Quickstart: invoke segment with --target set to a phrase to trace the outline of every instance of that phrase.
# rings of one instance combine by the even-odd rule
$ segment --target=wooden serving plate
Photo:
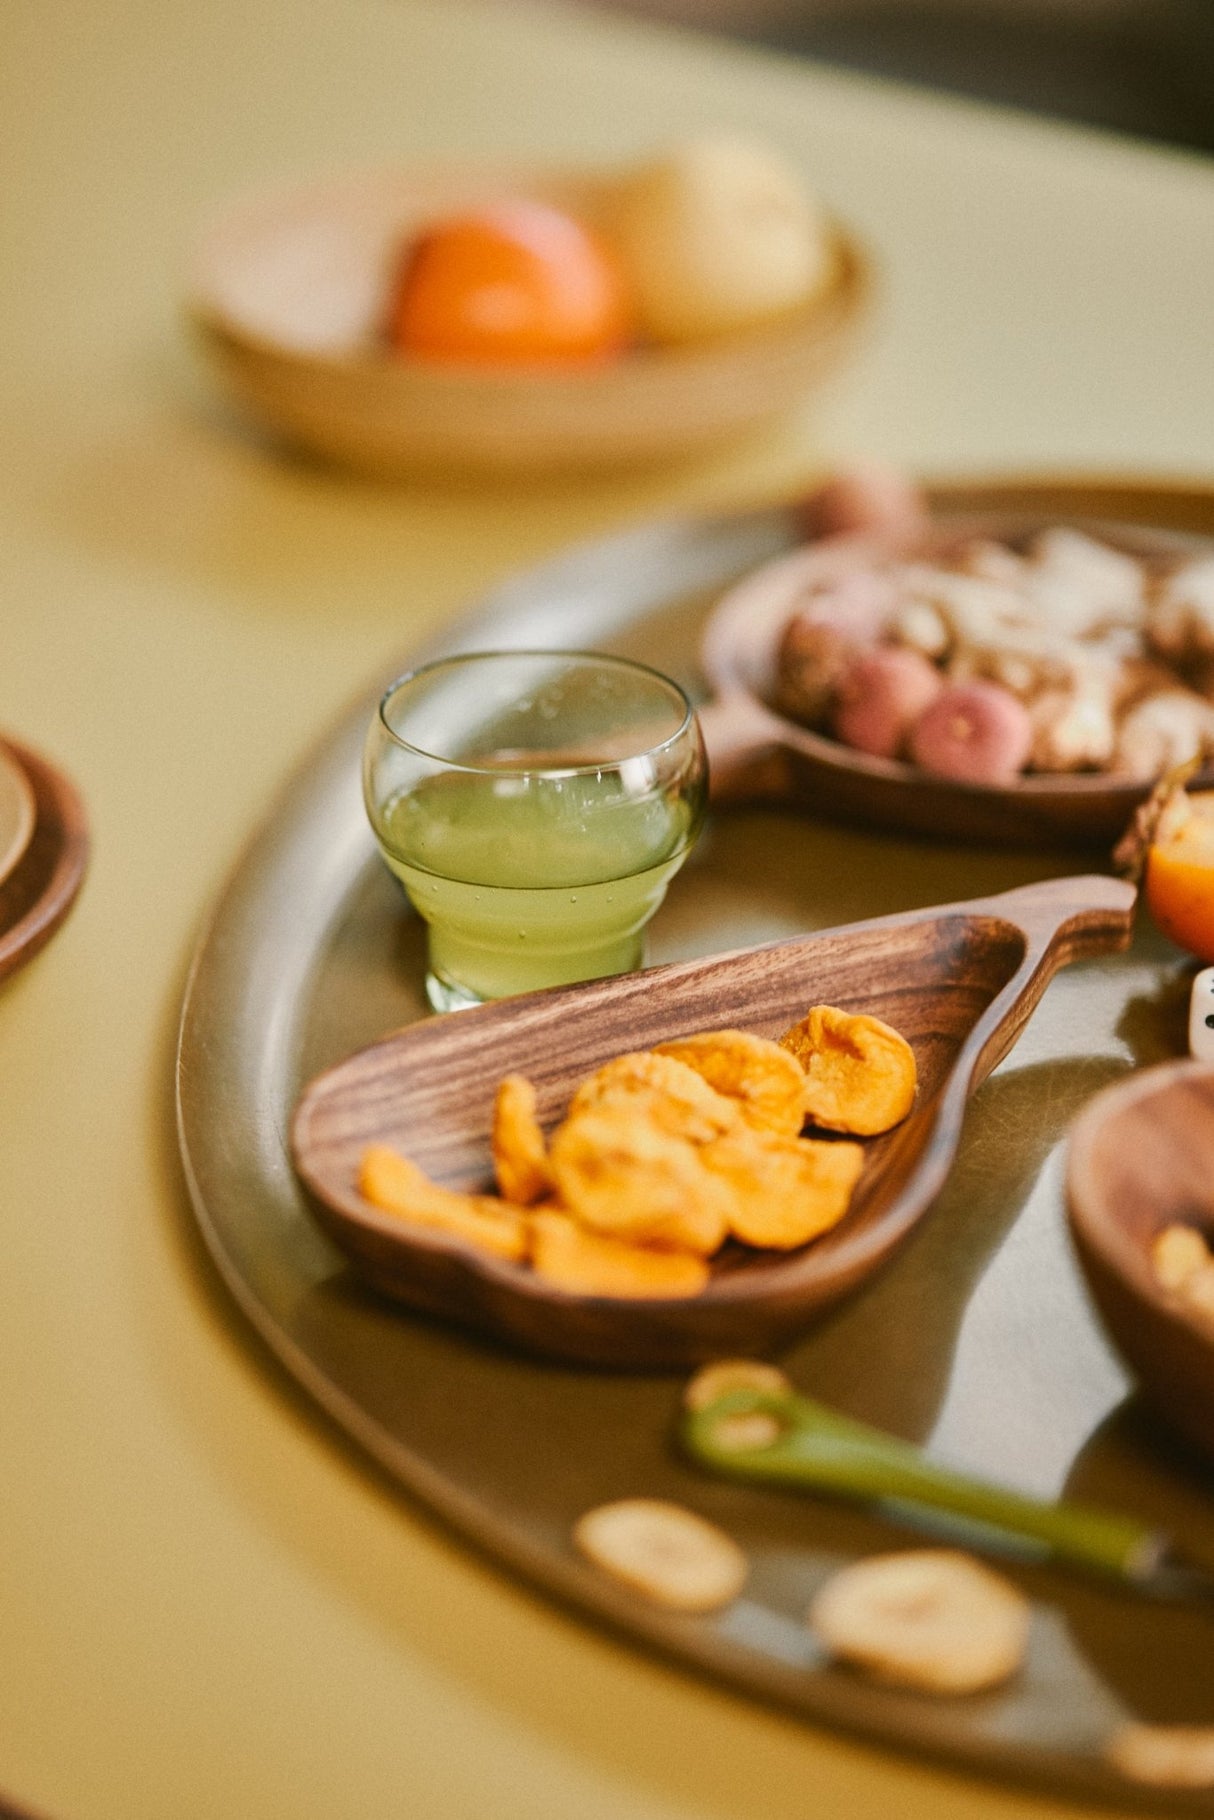
[[[874,1271],[930,1206],[947,1175],[958,1142],[966,1099],[1011,1047],[1054,972],[1075,958],[1122,949],[1130,939],[1135,890],[1123,881],[1094,876],[1054,880],[983,899],[874,920],[798,939],[506,1001],[399,1031],[321,1075],[305,1091],[292,1122],[292,1155],[327,1231],[374,1286],[412,1306],[472,1325],[539,1353],[619,1369],[681,1364],[724,1353],[767,1351],[791,1339],[815,1311],[840,1298]],[[901,1127],[873,1142],[848,1215],[832,1233],[794,1253],[757,1252],[735,1245],[718,1254],[708,1287],[694,1299],[639,1301],[574,1295],[552,1289],[525,1267],[478,1254],[452,1240],[410,1227],[364,1202],[354,1186],[359,1158],[370,1141],[391,1143],[446,1185],[477,1190],[489,1186],[489,1129],[494,1090],[504,1074],[521,1071],[535,1082],[540,1120],[549,1128],[561,1117],[576,1083],[613,1055],[707,1029],[735,1027],[773,1038],[821,1001],[874,1014],[901,1030],[915,1050],[920,1082],[915,1109]]]
[[[1136,1373],[1147,1396],[1163,1419],[1209,1456],[1214,1456],[1214,1326],[1202,1322],[1179,1297],[1161,1287],[1150,1260],[1151,1241],[1166,1226],[1179,1222],[1200,1227],[1214,1246],[1214,1065],[1186,1060],[1149,1068],[1099,1094],[1076,1120],[1068,1150],[1067,1189],[1070,1224],[1087,1280],[1110,1336]]]
[[[1100,774],[1028,775],[1009,787],[969,785],[931,775],[908,763],[874,757],[792,722],[770,706],[778,640],[798,596],[810,581],[826,581],[890,556],[929,556],[968,534],[1015,542],[1054,522],[1077,523],[1075,504],[1062,504],[1056,513],[1001,510],[954,514],[924,538],[855,534],[804,545],[766,563],[726,592],[706,625],[700,657],[714,697],[699,711],[710,756],[713,797],[719,803],[747,800],[787,801],[822,816],[952,839],[1022,846],[1112,847],[1150,786]],[[1193,544],[1165,532],[1098,523],[1086,527],[1105,542],[1142,558],[1172,554]]]
[[[68,914],[83,880],[88,854],[88,833],[84,808],[76,788],[66,774],[26,746],[10,739],[0,740],[0,752],[21,768],[31,787],[35,810],[34,827],[19,861],[0,883],[0,980],[17,971],[43,947]]]
[[[381,324],[393,274],[408,236],[429,219],[509,193],[548,199],[595,219],[603,178],[504,169],[495,164],[416,171],[384,170],[348,174],[237,205],[203,236],[188,279],[187,311],[228,387],[253,416],[295,445],[364,472],[392,476],[420,473],[510,475],[593,469],[685,455],[723,441],[786,411],[847,352],[873,284],[868,261],[849,235],[839,227],[835,276],[815,299],[759,328],[676,350],[641,348],[593,369],[476,369],[403,358],[383,345]]]

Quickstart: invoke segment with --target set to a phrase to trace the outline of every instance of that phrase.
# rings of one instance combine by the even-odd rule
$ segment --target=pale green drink
[[[699,830],[706,788],[702,743],[687,701],[675,684],[642,666],[588,654],[503,653],[453,659],[417,673],[389,691],[368,741],[365,782],[368,807],[384,858],[428,926],[428,996],[439,1009],[629,970],[641,964],[644,930]]]
[[[653,797],[634,803],[620,797],[617,778],[591,779],[574,773],[561,788],[535,792],[508,780],[446,776],[427,779],[385,809],[381,828],[382,852],[429,928],[430,966],[439,979],[482,998],[495,998],[555,984],[619,973],[641,964],[644,928],[659,905],[690,844],[692,829],[688,804]]]

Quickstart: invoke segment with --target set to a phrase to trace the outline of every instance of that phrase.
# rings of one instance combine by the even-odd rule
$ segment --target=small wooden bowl
[[[1077,521],[1073,490],[1061,487],[1055,513],[1046,494],[1033,512],[941,513],[926,535],[911,541],[875,533],[836,536],[801,546],[762,565],[722,595],[706,626],[700,654],[713,697],[699,712],[710,760],[713,800],[720,803],[759,799],[791,802],[827,819],[862,822],[940,838],[1019,846],[1112,847],[1152,784],[1100,773],[1028,774],[1009,786],[972,785],[932,775],[907,762],[871,756],[793,722],[772,707],[778,644],[784,626],[811,583],[826,583],[893,556],[930,557],[965,534],[1015,542],[1051,524]],[[1091,533],[1117,548],[1146,560],[1176,555],[1193,543],[1166,532],[1096,522]]]
[[[846,350],[868,297],[871,281],[867,259],[841,229],[833,280],[813,301],[754,330],[679,349],[642,348],[595,367],[575,370],[463,367],[404,358],[387,347],[381,331],[388,296],[404,243],[426,221],[507,194],[528,194],[596,219],[604,179],[468,167],[419,172],[381,171],[349,175],[239,205],[205,235],[194,260],[186,294],[188,311],[230,389],[252,414],[294,444],[363,472],[390,477],[432,472],[506,476],[601,468],[686,455],[727,439],[787,410]]]
[[[11,875],[25,854],[34,832],[37,811],[34,790],[25,770],[18,762],[15,756],[0,745],[0,886]]]
[[[421,1022],[364,1049],[310,1083],[296,1108],[291,1135],[293,1159],[325,1229],[372,1285],[401,1301],[549,1356],[624,1369],[680,1365],[715,1356],[769,1351],[797,1335],[817,1311],[852,1290],[883,1263],[927,1210],[945,1182],[959,1140],[966,1099],[1012,1045],[1055,970],[1073,959],[1125,947],[1136,894],[1126,882],[1097,876],[1054,880],[984,899],[891,916],[762,947],[524,996]],[[914,1110],[894,1131],[866,1142],[866,1164],[844,1221],[810,1245],[783,1254],[728,1245],[713,1259],[708,1287],[692,1299],[643,1301],[570,1294],[553,1288],[528,1267],[499,1260],[375,1209],[356,1190],[359,1159],[369,1142],[390,1143],[447,1186],[482,1191],[490,1186],[490,1122],[496,1085],[507,1072],[523,1072],[536,1086],[540,1121],[549,1129],[563,1116],[576,1083],[612,1056],[702,1030],[740,1027],[773,1038],[821,1001],[877,1015],[901,1031],[917,1054],[918,1090]]]
[[[28,781],[34,800],[34,822],[30,838],[14,868],[0,882],[0,982],[18,971],[38,953],[63,922],[75,902],[86,872],[89,848],[88,826],[83,803],[70,777],[30,748],[9,738],[0,740],[0,758],[17,765]]]
[[[1138,1376],[1143,1391],[1162,1417],[1208,1455],[1214,1456],[1214,1331],[1158,1282],[1149,1253],[1157,1233],[1176,1222],[1199,1226],[1214,1247],[1214,1064],[1185,1060],[1146,1069],[1098,1094],[1074,1124],[1068,1150],[1067,1189],[1070,1224],[1087,1281],[1110,1336]]]

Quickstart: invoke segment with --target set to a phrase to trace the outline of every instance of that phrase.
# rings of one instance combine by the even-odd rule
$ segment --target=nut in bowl
[[[635,252],[623,251],[623,232],[613,226],[624,181],[645,175],[512,170],[489,166],[353,173],[236,206],[203,236],[188,283],[187,310],[233,395],[255,418],[295,446],[367,473],[505,476],[594,469],[691,454],[756,427],[789,408],[845,351],[867,299],[871,279],[866,258],[840,226],[814,210],[819,262],[780,250],[767,292],[722,298],[718,316],[696,323],[683,291],[704,299],[707,276],[686,259],[675,275],[683,289],[674,320],[702,331],[656,340],[639,280],[606,276],[643,257],[652,268],[651,218],[697,207],[686,181],[670,195],[641,190]],[[476,341],[476,326],[503,324],[499,359]],[[461,290],[484,279],[463,318],[466,336],[460,341]]]
[[[942,836],[1010,844],[1081,844],[1111,847],[1162,772],[1192,757],[1207,763],[1214,752],[1214,704],[1207,639],[1213,641],[1214,556],[1207,541],[1099,522],[1102,509],[1116,516],[1118,489],[1091,487],[1092,519],[1075,516],[1076,488],[1058,488],[1059,512],[1049,515],[1050,488],[1025,489],[1034,506],[1001,512],[935,512],[904,482],[893,501],[865,498],[848,522],[758,567],[727,591],[708,620],[701,655],[715,698],[702,713],[717,800],[781,794],[821,813]]]
[[[1071,1228],[1089,1285],[1110,1335],[1138,1377],[1143,1391],[1167,1423],[1210,1456],[1214,1455],[1214,1270],[1209,1258],[1214,1239],[1214,1065],[1186,1059],[1143,1070],[1098,1094],[1074,1125],[1069,1146],[1067,1188]]]

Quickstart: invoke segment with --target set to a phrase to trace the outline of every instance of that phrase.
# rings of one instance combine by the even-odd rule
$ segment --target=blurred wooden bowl
[[[849,236],[837,228],[834,278],[812,301],[753,330],[678,349],[639,348],[603,365],[577,370],[456,366],[405,358],[386,346],[381,324],[402,247],[422,223],[505,194],[528,194],[596,220],[605,179],[466,167],[420,172],[382,171],[352,174],[239,205],[204,234],[187,284],[187,309],[219,371],[242,407],[289,442],[360,471],[383,476],[461,472],[485,476],[587,470],[682,456],[727,440],[789,410],[820,376],[841,361],[872,289],[869,264]]]
[[[1162,1288],[1151,1261],[1151,1242],[1167,1226],[1180,1222],[1200,1228],[1214,1247],[1214,1064],[1185,1060],[1146,1069],[1098,1094],[1073,1126],[1067,1161],[1067,1193],[1071,1227],[1088,1284],[1109,1333],[1161,1417],[1208,1455],[1214,1456],[1214,1325],[1193,1312],[1180,1294]]]

